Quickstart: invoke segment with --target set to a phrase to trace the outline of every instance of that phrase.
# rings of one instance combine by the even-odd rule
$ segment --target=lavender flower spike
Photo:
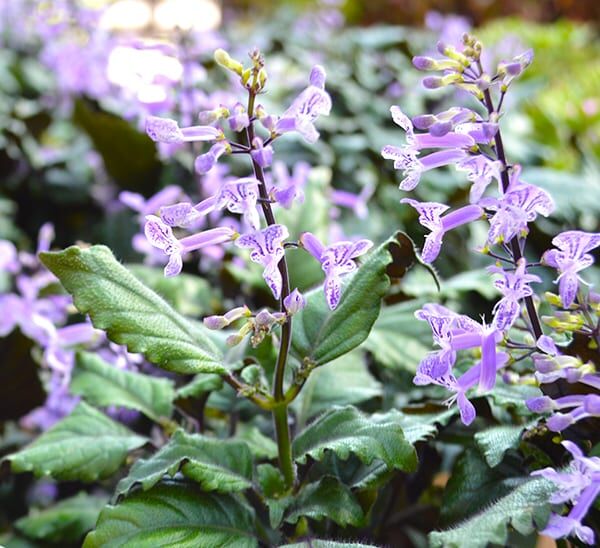
[[[356,242],[342,241],[326,247],[311,233],[307,232],[301,235],[300,239],[301,245],[321,263],[322,268],[326,275],[324,289],[328,305],[331,310],[335,309],[339,303],[341,296],[341,276],[356,270],[357,266],[353,259],[364,254],[372,247],[373,243],[369,240],[363,239]]]
[[[165,224],[160,218],[153,215],[147,215],[144,230],[146,237],[152,246],[164,251],[169,258],[168,263],[164,269],[164,273],[166,277],[176,276],[181,272],[183,263],[182,258],[183,254],[209,246],[233,240],[237,237],[237,233],[229,227],[222,227],[210,229],[178,240],[173,234],[171,227]]]
[[[600,233],[588,233],[580,231],[567,231],[556,236],[552,241],[553,245],[559,248],[546,251],[543,256],[542,262],[558,270],[560,276],[554,281],[559,283],[559,291],[563,305],[566,309],[574,302],[580,282],[585,283],[577,273],[592,265],[594,261],[589,252],[600,245]]]
[[[569,441],[563,441],[562,445],[574,456],[569,471],[557,471],[549,467],[532,473],[533,476],[541,476],[557,485],[559,490],[551,496],[550,503],[555,504],[571,502],[573,507],[567,516],[552,514],[548,523],[542,533],[556,539],[573,535],[586,544],[593,545],[595,541],[595,536],[592,529],[582,524],[583,519],[600,493],[600,457],[585,457],[577,445]]]
[[[155,142],[170,143],[176,143],[196,141],[213,141],[223,137],[223,133],[221,130],[211,126],[193,126],[184,128],[180,128],[176,121],[168,118],[163,118],[151,116],[146,119],[145,129],[148,136]]]
[[[282,287],[282,277],[277,266],[284,255],[283,241],[290,235],[287,229],[284,225],[275,224],[269,226],[262,230],[240,236],[235,242],[238,247],[252,249],[250,256],[252,261],[261,264],[264,268],[263,276],[271,290],[275,298],[279,299]]]
[[[310,85],[304,90],[300,94],[293,102],[291,106],[285,111],[276,123],[274,129],[274,133],[281,134],[291,131],[298,131],[305,140],[310,143],[315,143],[319,137],[319,133],[313,124],[320,115],[329,115],[332,105],[330,95],[324,90],[326,74],[322,66],[316,65],[312,70],[310,76]]]
[[[450,208],[444,204],[433,202],[421,202],[408,198],[403,198],[400,203],[407,203],[416,209],[419,214],[419,221],[421,225],[427,228],[431,231],[426,237],[422,253],[422,260],[427,263],[433,262],[437,257],[440,251],[443,237],[446,232],[452,229],[475,220],[482,218],[484,214],[483,209],[476,205],[467,205],[443,216],[440,215]]]

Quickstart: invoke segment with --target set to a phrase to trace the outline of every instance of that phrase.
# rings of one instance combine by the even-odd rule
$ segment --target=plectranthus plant
[[[598,297],[586,282],[584,270],[595,262],[591,252],[600,246],[600,234],[568,229],[552,238],[552,247],[540,257],[531,257],[526,242],[536,218],[551,216],[556,204],[546,190],[525,181],[520,167],[507,159],[502,134],[502,125],[511,121],[503,106],[513,83],[533,61],[532,50],[487,68],[483,46],[477,38],[465,32],[461,48],[439,42],[436,57],[420,56],[412,58],[415,68],[432,73],[421,82],[427,89],[457,88],[472,98],[473,106],[456,106],[443,111],[409,118],[398,105],[390,107],[393,120],[405,133],[405,144],[384,146],[382,153],[401,173],[400,190],[415,191],[425,171],[449,165],[465,173],[470,185],[467,205],[452,209],[446,204],[404,197],[401,201],[417,211],[419,223],[427,230],[420,257],[429,264],[444,252],[443,239],[449,231],[470,223],[483,223],[487,233],[473,251],[491,259],[488,271],[501,297],[487,315],[477,320],[436,303],[425,304],[414,315],[430,325],[435,347],[419,364],[413,382],[418,386],[439,385],[451,393],[445,404],[458,407],[461,421],[467,426],[474,422],[478,413],[470,398],[494,392],[499,384],[540,386],[544,394],[525,400],[527,410],[542,417],[535,427],[562,434],[553,443],[560,441],[573,461],[564,469],[564,452],[558,464],[531,473],[548,480],[549,498],[540,484],[529,482],[531,502],[545,498],[555,506],[549,519],[533,515],[533,523],[546,535],[556,539],[573,537],[586,544],[596,544],[595,531],[583,522],[598,495],[600,472],[598,457],[585,455],[597,437],[573,427],[600,414],[600,379],[595,366],[599,345]],[[467,536],[477,521],[476,517],[453,530],[431,535],[437,545],[470,545],[468,541],[459,542],[461,535]],[[550,270],[558,293],[535,294],[542,270]],[[465,350],[475,359],[459,362]],[[521,532],[516,515],[511,525]]]

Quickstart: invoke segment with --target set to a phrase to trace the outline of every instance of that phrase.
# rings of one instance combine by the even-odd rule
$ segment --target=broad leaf
[[[392,410],[382,415],[375,415],[374,418],[381,416],[388,420],[393,418],[402,428],[405,438],[411,443],[415,443],[418,441],[423,441],[435,435],[438,429],[438,424],[445,425],[457,412],[456,406],[438,413],[407,413],[396,410]]]
[[[494,467],[500,464],[506,451],[518,446],[523,432],[537,423],[537,420],[524,425],[506,425],[496,426],[476,433],[474,437],[477,444],[484,456],[488,465]]]
[[[18,452],[8,456],[13,472],[32,472],[37,476],[48,476],[62,480],[79,480],[89,482],[112,475],[123,463],[129,451],[141,446],[149,440],[136,434],[85,403],[81,401],[72,413],[39,437],[34,442]]]
[[[509,525],[522,535],[526,535],[537,529],[543,528],[547,521],[550,510],[548,500],[555,488],[553,484],[544,479],[529,479],[508,494],[500,498],[476,515],[447,531],[434,532],[429,535],[430,545],[434,548],[484,548],[491,544],[505,546],[507,542]]]
[[[191,381],[185,385],[177,389],[176,394],[176,398],[190,398],[194,397],[196,398],[208,392],[219,390],[223,385],[223,381],[220,376],[213,374],[199,374]]]
[[[361,507],[348,487],[344,485],[336,478],[327,476],[317,482],[306,485],[296,497],[285,518],[285,522],[296,523],[302,516],[318,520],[329,518],[342,527],[349,525],[358,526],[362,521],[364,516]]]
[[[417,463],[415,449],[405,438],[401,427],[397,422],[382,415],[376,420],[363,414],[353,407],[347,407],[335,407],[318,418],[295,438],[293,445],[293,455],[297,461],[304,463],[309,456],[316,460],[321,460],[327,451],[332,451],[342,459],[346,459],[352,453],[367,465],[377,459],[383,461],[388,467],[409,471],[414,469]]]
[[[307,302],[305,308],[294,317],[292,347],[301,360],[307,359],[319,366],[329,362],[353,349],[365,340],[379,314],[382,299],[388,289],[390,282],[385,270],[392,260],[388,247],[393,241],[393,237],[373,251],[353,276],[346,278],[343,288],[343,293],[338,307],[332,311],[327,306],[322,287],[305,294]]]
[[[366,544],[358,542],[350,542],[315,539],[311,539],[308,541],[282,545],[278,548],[378,548],[374,545]]]
[[[76,543],[95,526],[99,513],[106,503],[107,499],[80,493],[75,496],[61,501],[53,506],[42,510],[31,510],[29,515],[18,520],[15,524],[16,529],[30,538],[56,543]]]
[[[178,429],[167,444],[149,459],[140,459],[132,467],[128,476],[119,482],[116,490],[119,495],[125,494],[136,484],[141,484],[143,490],[148,490],[161,480],[165,474],[173,476],[180,470],[188,477],[200,484],[203,490],[225,492],[241,491],[251,486],[252,476],[252,455],[247,445],[243,442],[228,440],[219,440],[200,435],[192,435]]]
[[[236,434],[236,439],[244,441],[249,447],[253,455],[257,458],[273,459],[277,457],[277,446],[273,439],[264,435],[257,426],[251,425],[251,426],[241,423],[238,427]]]
[[[81,396],[91,404],[102,407],[113,406],[120,406],[140,411],[153,420],[157,421],[162,417],[170,417],[172,410],[172,401],[174,397],[174,386],[171,380],[158,378],[143,374],[120,370],[112,365],[103,361],[99,356],[86,352],[78,353],[77,362],[70,386],[71,392]]]
[[[74,245],[60,252],[40,253],[40,259],[60,280],[63,285],[73,296],[75,304],[80,312],[89,314],[95,327],[105,330],[112,341],[127,345],[129,351],[142,353],[152,362],[168,370],[181,373],[222,373],[226,371],[221,363],[218,349],[206,334],[202,325],[191,322],[176,312],[160,297],[141,282],[116,260],[109,249],[104,246],[94,246],[85,249]]]
[[[109,505],[101,513],[95,530],[86,537],[83,548],[95,548],[105,546],[129,546],[139,548],[155,548],[159,546],[176,546],[180,548],[189,548],[225,546],[235,548],[255,548],[259,543],[254,535],[253,512],[233,496],[213,493],[204,493],[192,485],[170,482],[157,486],[146,492],[141,491],[131,495],[115,506]]]

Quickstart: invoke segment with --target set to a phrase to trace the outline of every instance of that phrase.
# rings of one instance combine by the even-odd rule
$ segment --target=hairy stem
[[[499,128],[494,138],[496,152],[498,159],[502,164],[501,179],[503,190],[505,193],[509,186],[509,180],[508,167],[500,129]],[[524,298],[528,315],[534,335],[536,340],[543,335],[541,325],[532,296],[528,296]],[[524,256],[523,255],[517,235],[509,243],[510,250],[515,263]],[[492,116],[495,112],[490,92],[487,89],[484,93],[484,100],[489,115]]]
[[[273,398],[276,404],[272,410],[277,440],[280,468],[288,487],[292,485],[295,481],[291,450],[291,441],[287,411],[288,407],[283,390],[285,368],[291,345],[292,331],[292,319],[288,316],[281,328],[280,346],[276,363],[273,384]],[[268,194],[263,169],[253,158],[252,163],[255,176],[259,183],[260,203],[268,226],[276,224]],[[285,254],[277,265],[283,281],[280,299],[280,312],[286,312],[284,300],[290,293],[289,274]],[[255,93],[250,90],[248,104],[248,115],[251,119],[254,114]],[[253,120],[245,131],[250,149],[255,136]]]

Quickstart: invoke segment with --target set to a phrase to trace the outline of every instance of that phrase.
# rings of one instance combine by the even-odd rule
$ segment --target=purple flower
[[[310,76],[310,85],[304,90],[299,95],[277,121],[274,127],[275,134],[281,134],[296,130],[308,143],[315,143],[319,137],[319,133],[313,124],[320,115],[329,115],[332,106],[329,94],[324,90],[326,74],[322,66],[316,65],[312,70]]]
[[[208,172],[212,169],[223,154],[231,152],[231,146],[225,141],[219,141],[212,146],[208,152],[197,157],[194,164],[195,169],[198,174],[204,174]]]
[[[458,170],[467,172],[467,179],[472,182],[469,199],[470,203],[478,203],[487,188],[494,178],[501,185],[501,179],[502,163],[497,160],[493,160],[482,154],[468,156],[468,157],[458,162],[457,167]]]
[[[290,316],[295,314],[304,308],[306,304],[306,300],[296,287],[284,300],[284,304],[286,312]]]
[[[259,181],[251,177],[247,177],[224,183],[216,196],[215,207],[218,209],[227,208],[230,212],[243,214],[243,219],[252,229],[257,230],[260,226],[260,218],[256,206],[258,198],[258,189]]]
[[[180,128],[176,121],[168,118],[163,118],[151,116],[146,119],[145,130],[148,136],[155,142],[170,143],[175,143],[199,141],[213,141],[223,137],[223,131],[211,126],[195,126]]]
[[[277,203],[286,209],[290,209],[295,199],[299,203],[303,203],[304,197],[303,189],[307,182],[310,171],[310,165],[305,162],[299,162],[295,164],[291,175],[286,165],[282,162],[274,162],[272,172],[276,185],[271,188],[269,193]]]
[[[595,259],[588,253],[600,245],[600,233],[588,233],[580,231],[566,231],[553,238],[552,242],[554,246],[558,248],[546,251],[543,256],[542,261],[546,264],[558,270],[560,276],[554,281],[559,283],[559,291],[563,306],[567,309],[575,300],[580,282],[584,282],[577,273],[592,265]]]
[[[490,229],[488,233],[488,245],[503,242],[509,242],[513,237],[528,233],[528,223],[533,222],[539,214],[545,216],[550,215],[554,209],[554,202],[549,194],[539,187],[525,183],[519,180],[520,166],[514,166],[508,191],[499,199],[493,198],[485,198],[480,201],[480,205],[495,212],[490,221]]]
[[[147,200],[140,194],[127,191],[124,191],[119,194],[119,201],[140,214],[140,218],[144,219],[145,215],[156,214],[162,206],[169,205],[181,198],[183,191],[179,186],[173,185],[169,185]]]
[[[239,132],[248,127],[250,123],[248,114],[245,108],[242,104],[238,102],[233,107],[231,116],[228,119],[229,126],[231,130],[235,132]]]
[[[0,272],[4,271],[12,274],[16,274],[20,270],[21,266],[18,260],[17,250],[13,243],[7,240],[0,240]]]
[[[144,232],[149,242],[155,247],[163,251],[169,258],[168,264],[165,266],[164,273],[166,277],[170,277],[175,276],[181,272],[183,263],[182,258],[183,254],[209,246],[226,242],[233,240],[238,235],[235,231],[227,227],[220,227],[207,230],[178,240],[173,234],[171,227],[167,225],[159,218],[153,215],[147,215]]]
[[[252,261],[261,264],[264,268],[263,277],[272,291],[275,298],[279,299],[282,287],[282,276],[277,266],[284,255],[283,241],[290,235],[287,229],[284,225],[275,224],[267,227],[265,229],[241,236],[235,242],[238,247],[252,249],[250,256]]]
[[[422,258],[424,262],[430,263],[436,259],[440,251],[443,237],[446,232],[452,229],[483,217],[483,209],[476,205],[471,205],[465,206],[443,216],[440,215],[450,208],[444,204],[433,202],[421,202],[408,198],[403,198],[400,203],[407,203],[416,209],[419,214],[419,221],[421,225],[427,228],[431,231],[426,237],[422,253]]]
[[[526,273],[526,262],[524,258],[519,260],[517,267],[514,272],[507,271],[497,266],[492,266],[488,268],[488,272],[500,274],[502,277],[494,282],[495,287],[501,292],[503,296],[501,300],[497,302],[493,310],[495,327],[501,331],[505,331],[511,327],[519,316],[520,310],[519,300],[532,295],[533,291],[528,285],[533,282],[542,282],[538,276]]]
[[[273,149],[270,145],[266,146],[263,146],[263,140],[259,137],[255,137],[252,143],[251,156],[253,159],[260,167],[265,168],[271,165],[273,157]]]
[[[368,212],[367,203],[373,194],[375,185],[368,183],[364,185],[359,194],[355,194],[347,191],[335,189],[332,190],[330,196],[331,200],[334,205],[344,207],[352,210],[356,217],[360,219],[366,219],[368,216]]]
[[[573,460],[570,467],[567,471],[557,471],[549,467],[533,472],[532,476],[540,476],[556,484],[559,490],[550,497],[551,504],[560,504],[568,502],[574,505],[567,516],[552,514],[548,523],[542,533],[556,539],[574,535],[583,542],[592,545],[595,541],[595,536],[592,529],[582,524],[583,519],[600,493],[600,457],[585,457],[579,447],[570,441],[563,441],[562,445],[571,453]]]
[[[344,241],[338,242],[326,247],[311,233],[307,232],[300,237],[301,245],[319,261],[326,277],[325,278],[324,289],[328,305],[331,310],[335,309],[339,303],[341,296],[341,276],[357,269],[357,266],[353,259],[366,253],[373,245],[371,241],[364,239],[354,242]]]
[[[556,413],[547,419],[547,426],[549,430],[556,432],[560,432],[582,419],[600,416],[600,396],[595,394],[588,394],[586,395],[573,395],[560,397],[554,400],[547,396],[543,396],[531,399],[526,402],[528,408],[533,411],[539,413],[551,412],[559,410],[572,409],[567,413]]]

